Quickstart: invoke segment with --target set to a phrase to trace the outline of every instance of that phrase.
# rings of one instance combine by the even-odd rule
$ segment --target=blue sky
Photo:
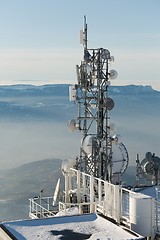
[[[115,85],[138,84],[151,85],[156,89],[160,90],[160,0],[83,0],[79,1],[75,0],[0,0],[0,84],[14,84],[18,83],[33,84],[64,83],[77,83],[76,76],[75,65],[80,63],[82,56],[82,47],[79,43],[79,32],[83,27],[83,19],[84,13],[87,17],[88,29],[88,45],[92,48],[102,47],[110,50],[111,54],[115,57],[115,61],[111,68],[118,70],[118,78],[111,83]]]

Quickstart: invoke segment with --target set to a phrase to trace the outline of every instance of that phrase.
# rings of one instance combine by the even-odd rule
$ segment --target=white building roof
[[[32,240],[49,240],[47,239],[55,240],[59,239],[68,240],[74,239],[79,240],[89,239],[94,240],[101,240],[105,239],[110,240],[115,240],[144,239],[144,238],[133,234],[129,232],[100,216],[95,213],[91,214],[72,216],[54,217],[45,219],[23,220],[5,222],[1,223],[15,238],[12,239],[25,240],[23,239]],[[5,238],[1,238],[3,230],[1,228],[0,235],[0,240]],[[9,237],[5,239],[10,239]]]

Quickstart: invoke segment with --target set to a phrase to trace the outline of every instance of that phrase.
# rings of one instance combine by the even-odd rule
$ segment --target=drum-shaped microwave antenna
[[[97,140],[94,136],[90,135],[87,136],[82,139],[82,143],[81,144],[83,149],[88,155],[93,154],[94,150],[95,151]]]
[[[67,125],[68,125],[69,131],[73,132],[77,129],[76,125],[76,121],[73,119],[69,121]]]
[[[116,70],[110,70],[109,75],[110,79],[116,79],[118,75],[118,74]]]
[[[106,49],[102,49],[101,51],[101,55],[102,59],[106,59],[104,60],[110,59],[110,52]]]
[[[145,157],[142,161],[141,163],[141,167],[143,172],[142,173],[145,178],[149,180],[152,180],[156,178],[156,175],[159,175],[160,171],[160,158],[156,156],[150,152],[147,152]]]
[[[106,107],[108,111],[112,110],[114,107],[114,103],[113,99],[112,99],[108,97],[106,100],[105,105],[106,103]]]

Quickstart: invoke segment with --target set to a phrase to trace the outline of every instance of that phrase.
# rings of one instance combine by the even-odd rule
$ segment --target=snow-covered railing
[[[30,218],[42,218],[51,217],[55,215],[55,209],[53,207],[53,197],[38,197],[30,199],[29,198],[30,203],[29,208],[29,214]]]
[[[90,212],[96,211],[115,220],[116,222],[120,223],[121,209],[121,198],[120,200],[121,192],[121,188],[119,185],[115,185],[103,180],[99,178],[96,178],[91,175],[78,171],[74,169],[70,169],[70,173],[69,174],[65,176],[65,180],[68,184],[65,183],[65,190],[66,202],[68,202],[69,196],[73,189],[72,186],[72,180],[74,177],[74,188],[75,186],[75,182],[77,183],[76,187],[77,203],[80,203],[84,197],[87,198],[85,202],[90,203]]]
[[[67,173],[66,171],[65,178],[65,199],[66,205],[68,203],[72,192],[76,194],[77,199],[77,204],[82,202],[85,195],[86,200],[90,205],[90,212],[96,211],[114,220],[119,224],[123,224],[130,229],[142,235],[146,236],[153,236],[156,227],[155,222],[155,201],[152,197],[123,188],[121,186],[112,184],[99,178],[96,178],[91,175],[81,172],[72,168],[71,167]],[[72,181],[74,178],[74,186],[72,186]]]
[[[59,203],[59,214],[65,215],[69,214],[80,214],[96,212],[101,214],[112,219],[119,224],[123,224],[131,230],[136,232],[141,235],[148,237],[149,236],[153,237],[155,233],[159,231],[160,216],[160,212],[158,211],[160,203],[153,198],[143,194],[129,190],[118,185],[115,185],[101,179],[93,177],[93,176],[79,171],[74,169],[69,169],[69,171],[65,173],[65,178],[64,201]],[[53,197],[45,198],[38,198],[30,199],[30,218],[37,218],[54,216]]]
[[[94,208],[92,212],[91,211],[90,204],[89,202],[77,203],[78,204],[74,203],[76,204],[71,203],[67,203],[59,202],[59,215],[69,215],[73,214],[71,215],[76,214],[74,215],[81,214],[87,214],[89,213],[95,212],[95,210]],[[73,211],[70,210],[73,209]]]

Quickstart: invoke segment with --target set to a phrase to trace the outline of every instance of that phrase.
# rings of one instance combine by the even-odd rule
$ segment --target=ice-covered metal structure
[[[159,185],[160,183],[160,158],[153,153],[153,155],[151,152],[147,152],[144,159],[141,161],[139,160],[139,156],[137,153],[136,166],[136,186],[142,187],[140,186],[148,186]]]
[[[64,190],[62,193],[61,199],[57,200],[60,195],[60,178],[58,180],[53,197],[40,197],[30,199],[30,206],[29,215],[32,219],[43,218],[51,218],[55,216],[55,211],[54,206],[57,201],[59,205],[59,210],[56,216],[75,215],[75,223],[77,220],[77,216],[82,215],[95,213],[104,217],[107,223],[107,219],[111,219],[114,223],[132,233],[134,237],[131,239],[159,239],[160,233],[160,215],[159,213],[160,203],[158,199],[159,188],[152,188],[152,192],[156,193],[156,197],[150,196],[122,187],[121,182],[121,176],[125,171],[128,165],[128,153],[119,136],[115,134],[114,126],[110,122],[110,112],[114,106],[114,102],[109,96],[109,91],[110,81],[117,76],[117,71],[110,69],[110,64],[114,59],[108,50],[103,48],[89,49],[88,47],[86,18],[84,16],[84,30],[81,31],[81,42],[84,48],[84,54],[83,59],[80,64],[76,66],[78,83],[69,87],[69,92],[70,100],[76,103],[78,111],[78,115],[76,120],[73,119],[69,121],[68,126],[72,132],[78,129],[82,134],[82,138],[80,146],[80,153],[76,160],[63,160],[61,169],[65,179],[64,186]],[[148,153],[142,163],[137,159],[138,172],[137,177],[141,174],[143,178],[151,180],[158,181],[159,167],[159,158]]]
[[[126,169],[128,164],[128,153],[123,143],[119,140],[118,135],[113,134],[114,131],[113,126],[110,122],[110,112],[114,107],[114,101],[109,96],[108,90],[110,85],[111,80],[117,77],[117,72],[110,68],[110,63],[114,61],[114,57],[110,53],[108,49],[100,48],[92,49],[88,48],[87,31],[87,26],[86,19],[84,16],[84,30],[80,30],[80,41],[84,48],[83,59],[80,64],[76,66],[77,77],[78,83],[69,87],[70,99],[71,101],[75,101],[77,105],[78,113],[77,121],[71,120],[68,125],[71,131],[78,129],[82,132],[82,137],[79,157],[77,159],[76,165],[77,169],[109,181],[112,182],[120,182],[120,177]]]

